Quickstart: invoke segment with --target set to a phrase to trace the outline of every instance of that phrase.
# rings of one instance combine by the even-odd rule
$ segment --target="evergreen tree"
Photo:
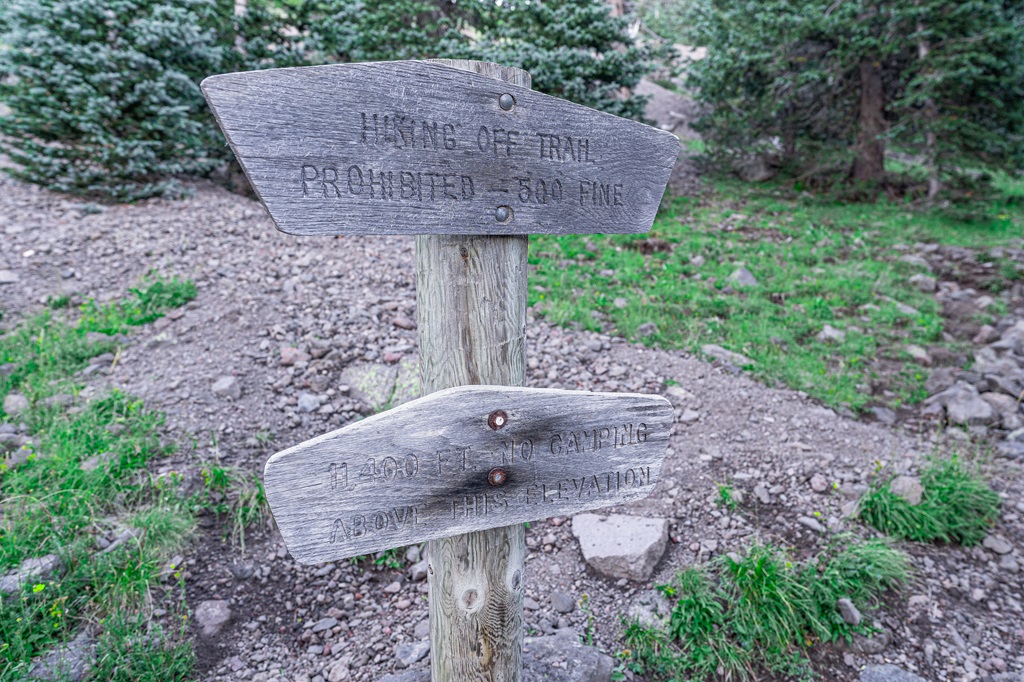
[[[651,70],[654,60],[667,55],[661,46],[642,44],[629,35],[629,18],[612,16],[606,0],[507,0],[500,4],[480,2],[478,28],[481,37],[465,53],[466,58],[479,59],[526,69],[533,76],[533,89],[628,118],[642,119],[646,99],[631,92],[643,76]]]
[[[689,15],[689,41],[708,48],[707,58],[690,66],[690,81],[698,98],[709,105],[710,112],[700,123],[715,155],[726,156],[769,150],[805,173],[840,167],[844,176],[873,185],[883,180],[886,146],[920,156],[929,172],[929,195],[964,169],[1020,163],[1024,150],[1024,9],[1023,0],[907,0],[886,2],[817,0],[746,2],[739,0],[698,0]]]
[[[13,175],[67,192],[129,200],[165,192],[175,175],[207,171],[216,161],[208,155],[217,134],[208,117],[204,101],[197,84],[202,77],[218,71],[225,55],[215,30],[215,5],[201,0],[10,0],[6,13],[9,30],[1,40],[9,47],[0,53],[0,70],[12,75],[0,93],[13,113],[0,119],[0,149],[18,165]]]

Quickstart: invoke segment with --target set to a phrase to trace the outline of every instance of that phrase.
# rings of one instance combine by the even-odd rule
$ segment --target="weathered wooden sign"
[[[457,534],[604,507],[646,497],[658,479],[669,438],[673,414],[670,403],[660,396],[585,392],[496,386],[468,386],[441,391],[275,454],[266,464],[265,487],[272,511],[291,554],[302,563],[330,561]]]
[[[203,82],[202,89],[246,174],[280,230],[295,235],[407,234],[637,233],[649,231],[679,150],[679,140],[670,133],[482,75],[427,62],[401,61],[266,70],[213,76]]]

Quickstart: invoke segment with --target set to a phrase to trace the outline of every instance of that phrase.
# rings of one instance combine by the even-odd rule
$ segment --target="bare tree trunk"
[[[852,178],[856,181],[879,184],[884,176],[884,165],[885,143],[883,137],[886,127],[884,112],[885,105],[880,62],[873,57],[864,57],[859,68],[861,87],[859,114],[859,129],[855,150],[856,154],[852,170]]]
[[[930,204],[941,189],[941,183],[938,176],[937,159],[937,139],[935,131],[935,125],[938,114],[937,108],[933,99],[929,97],[925,99],[923,113],[925,133],[925,165],[928,172],[928,183],[927,200]],[[920,36],[918,43],[918,57],[922,62],[927,59],[930,52],[930,47],[927,41],[923,36],[924,32],[924,24],[919,21],[917,25],[917,30]]]

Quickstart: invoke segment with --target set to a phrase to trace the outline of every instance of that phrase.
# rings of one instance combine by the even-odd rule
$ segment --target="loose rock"
[[[995,553],[1001,555],[1005,555],[1011,553],[1013,549],[1012,545],[1005,537],[998,535],[987,535],[983,541],[983,546]]]
[[[396,664],[400,667],[407,667],[425,658],[430,653],[430,644],[429,640],[421,640],[414,642],[407,642],[399,644],[396,648]]]
[[[224,398],[229,398],[233,400],[238,400],[241,396],[242,392],[241,385],[237,378],[233,376],[222,376],[213,383],[212,388],[213,393],[218,396]]]
[[[614,666],[614,659],[593,647],[586,646],[579,642],[575,632],[570,631],[565,634],[543,637],[526,637],[524,645],[524,658],[523,679],[528,680],[543,680],[547,682],[610,682]]]
[[[889,487],[889,491],[894,495],[903,499],[910,505],[915,506],[921,503],[924,489],[919,479],[915,477],[907,476],[898,476],[891,481]]]
[[[221,631],[232,619],[232,612],[228,602],[224,600],[207,600],[200,603],[195,610],[195,619],[201,629],[201,636],[205,638],[215,638]]]
[[[861,623],[862,615],[850,599],[846,598],[842,598],[837,601],[837,607],[843,620],[848,624],[855,627]]]
[[[22,413],[28,409],[30,405],[29,400],[21,394],[12,392],[7,394],[3,401],[3,411],[8,415],[13,417]]]
[[[865,667],[861,673],[860,678],[860,682],[928,682],[927,680],[891,664],[885,664],[883,665],[870,665]]]
[[[645,580],[649,578],[655,566],[665,551],[668,537],[668,519],[619,515],[601,516],[594,514],[579,514],[572,518],[572,532],[579,540],[584,559],[599,573],[608,577],[635,580]]]

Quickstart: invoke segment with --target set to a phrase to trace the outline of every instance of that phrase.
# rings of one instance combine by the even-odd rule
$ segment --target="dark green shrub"
[[[212,26],[216,6],[201,0],[12,0],[7,10],[8,31],[3,40],[10,48],[0,53],[0,70],[12,74],[0,93],[13,112],[0,120],[0,149],[19,166],[11,172],[21,178],[67,192],[129,200],[166,192],[175,175],[207,171],[216,161],[208,155],[215,138],[197,82],[202,77],[219,69],[224,55]]]

